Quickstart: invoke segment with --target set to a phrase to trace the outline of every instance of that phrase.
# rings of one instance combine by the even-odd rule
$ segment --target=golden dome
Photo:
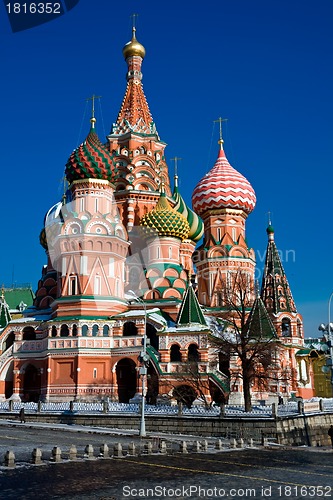
[[[140,225],[148,229],[145,234],[149,237],[150,233],[149,228],[156,230],[159,236],[166,236],[175,237],[182,240],[187,239],[191,228],[184,216],[171,207],[166,197],[164,192],[162,192],[159,200],[155,208],[141,218]]]
[[[145,56],[145,50],[144,46],[137,41],[135,34],[136,29],[133,26],[132,36],[132,40],[125,45],[123,49],[123,53],[125,60],[129,57],[132,56],[139,56],[143,59]]]

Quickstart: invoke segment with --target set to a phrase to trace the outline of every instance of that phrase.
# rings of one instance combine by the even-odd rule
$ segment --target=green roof
[[[262,299],[258,296],[255,301],[248,317],[246,323],[245,327],[249,336],[249,337],[257,339],[270,339],[277,338],[276,330],[270,318]]]
[[[198,324],[202,325],[207,326],[207,324],[203,314],[199,303],[196,295],[191,284],[187,288],[176,322],[177,326],[181,325]]]
[[[14,287],[12,288],[8,288],[4,289],[4,296],[10,310],[20,310],[20,303],[25,304],[24,310],[26,306],[28,307],[32,306],[35,297],[34,293],[30,287]]]

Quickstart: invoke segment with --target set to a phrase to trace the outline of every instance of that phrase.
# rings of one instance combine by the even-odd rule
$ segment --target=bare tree
[[[275,330],[264,305],[259,296],[255,297],[255,292],[249,283],[248,273],[238,272],[231,284],[226,284],[218,293],[220,293],[219,302],[221,306],[220,318],[224,320],[222,327],[217,320],[213,326],[213,332],[209,339],[212,345],[225,356],[238,358],[240,367],[238,375],[242,378],[245,411],[251,411],[252,407],[251,392],[251,387],[254,383],[258,387],[266,387],[272,370],[277,368],[278,359],[277,350],[279,342]]]

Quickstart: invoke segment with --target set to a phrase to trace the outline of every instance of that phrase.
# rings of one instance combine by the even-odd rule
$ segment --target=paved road
[[[0,499],[13,500],[65,499],[76,500],[111,500],[147,498],[152,499],[166,498],[193,499],[224,498],[251,498],[292,499],[333,498],[333,451],[327,448],[271,449],[262,449],[226,450],[217,452],[162,455],[144,455],[119,459],[103,459],[83,460],[53,464],[48,463],[40,466],[22,465],[13,470],[0,468]],[[71,444],[75,438],[89,437],[89,442],[101,443],[101,435],[59,431],[15,428],[0,426],[1,448],[4,435],[21,443],[23,432],[27,437],[24,447],[32,437],[51,449],[55,435]],[[132,436],[123,436],[124,443],[133,440]],[[110,442],[110,436],[105,441]]]

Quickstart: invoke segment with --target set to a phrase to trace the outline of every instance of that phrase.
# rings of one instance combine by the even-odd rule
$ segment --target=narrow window
[[[62,276],[65,276],[66,275],[67,267],[67,261],[65,257],[62,260]]]
[[[80,212],[83,212],[85,209],[85,199],[86,198],[82,197],[80,199]]]
[[[75,276],[71,276],[69,279],[69,295],[76,295],[77,291],[77,277]]]
[[[97,377],[97,368],[94,368],[93,371],[93,378],[96,379]]]
[[[85,275],[89,274],[87,272],[88,257],[86,256],[81,256],[80,261],[80,271],[81,275]]]
[[[94,279],[94,294],[97,295],[101,295],[101,276],[97,275],[96,275]]]
[[[109,269],[108,276],[110,277],[114,277],[114,258],[109,258]]]

